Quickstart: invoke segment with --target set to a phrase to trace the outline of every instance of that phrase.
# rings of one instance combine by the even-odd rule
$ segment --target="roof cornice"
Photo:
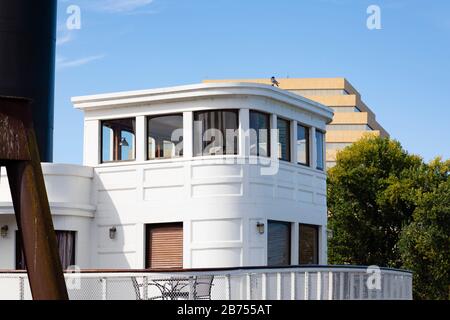
[[[73,97],[71,100],[75,108],[85,111],[131,106],[142,105],[148,103],[160,103],[203,98],[220,97],[218,96],[246,95],[257,96],[271,99],[289,104],[324,117],[331,121],[333,114],[332,109],[328,107],[293,93],[269,85],[249,83],[237,83],[206,83],[154,89],[111,93],[85,96]]]

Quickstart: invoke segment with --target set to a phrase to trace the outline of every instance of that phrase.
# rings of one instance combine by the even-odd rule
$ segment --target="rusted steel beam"
[[[27,146],[27,140],[26,133],[23,121],[15,115],[20,111],[16,109],[21,105],[28,104],[28,100],[24,99],[16,98],[2,97],[1,102],[2,104],[0,108],[0,160],[30,160],[30,155]]]
[[[6,166],[16,218],[20,236],[22,237],[26,266],[33,299],[38,300],[67,300],[68,296],[57,246],[56,235],[54,229],[41,166],[36,138],[31,119],[30,101],[23,99],[0,97],[0,123],[2,127],[0,131],[0,158],[0,165]]]

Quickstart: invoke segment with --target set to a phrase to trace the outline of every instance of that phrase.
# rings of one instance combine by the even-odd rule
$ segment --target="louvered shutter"
[[[290,223],[275,221],[268,221],[268,266],[281,266],[290,264],[290,255],[291,247],[290,249],[291,233],[291,225]]]
[[[164,268],[183,268],[183,226],[180,222],[176,224],[169,224],[147,225],[147,252],[146,267],[155,269]]]

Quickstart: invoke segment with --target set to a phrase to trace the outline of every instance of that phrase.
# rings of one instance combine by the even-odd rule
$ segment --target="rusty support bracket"
[[[68,296],[61,263],[47,195],[40,160],[36,137],[32,122],[30,101],[22,98],[0,97],[0,166],[6,166],[19,233],[22,238],[26,266],[33,299],[38,300],[67,300]]]

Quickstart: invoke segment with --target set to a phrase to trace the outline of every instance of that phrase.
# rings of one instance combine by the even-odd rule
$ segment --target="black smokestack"
[[[0,95],[24,97],[32,99],[32,105],[33,119],[42,162],[53,162],[53,129],[54,107],[54,84],[56,21],[57,0],[0,0]]]

